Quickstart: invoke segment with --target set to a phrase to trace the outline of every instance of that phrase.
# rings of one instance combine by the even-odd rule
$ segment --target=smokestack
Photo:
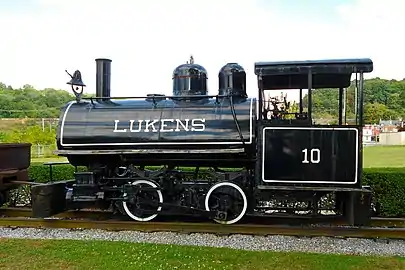
[[[107,101],[110,96],[111,98],[111,92],[110,88],[111,84],[111,64],[112,60],[99,58],[99,59],[94,60],[96,61],[96,97],[105,97],[108,99],[102,99]]]

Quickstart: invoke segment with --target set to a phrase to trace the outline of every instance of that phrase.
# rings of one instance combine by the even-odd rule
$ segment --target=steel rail
[[[94,210],[89,210],[85,209],[87,210],[73,210],[60,213],[53,216],[53,217],[62,218],[83,218],[96,219],[103,218],[103,219],[107,218],[111,218],[112,214],[114,214],[110,211]],[[14,208],[0,208],[0,216],[7,217],[32,217],[32,209],[30,208],[21,208],[18,207]]]
[[[399,227],[405,228],[405,218],[392,218],[376,217],[372,217],[371,220],[371,226],[376,227]]]
[[[309,237],[334,237],[357,238],[366,238],[405,239],[405,228],[382,228],[362,227],[358,228],[333,226],[324,227],[320,226],[312,227],[264,225],[241,224],[227,225],[223,225],[212,223],[183,223],[161,222],[147,222],[149,223],[107,220],[103,221],[82,220],[43,219],[28,218],[0,218],[0,227],[25,228],[53,228],[76,229],[97,229],[119,231],[127,230],[128,231],[153,232],[168,232],[191,233],[210,233],[218,235],[229,235],[234,234],[257,235],[265,236],[272,235],[279,235]]]
[[[113,218],[113,214],[111,211],[93,210],[86,209],[77,211],[72,210],[57,214],[52,217],[64,219],[68,218],[75,219],[81,219],[104,220]],[[372,217],[370,227],[390,227],[405,228],[405,218],[392,218],[376,217]],[[29,208],[20,208],[0,208],[0,216],[7,217],[32,217],[32,210]],[[264,220],[267,225],[274,223],[287,224],[293,220],[296,222],[298,221],[293,218],[289,217],[259,217],[254,221],[259,223]],[[335,221],[326,217],[323,221],[323,223],[329,223],[335,225],[344,225],[344,222],[339,221]],[[311,222],[311,217],[301,218],[303,222]],[[318,222],[314,221],[313,223],[315,224]],[[276,221],[281,220],[280,223]]]

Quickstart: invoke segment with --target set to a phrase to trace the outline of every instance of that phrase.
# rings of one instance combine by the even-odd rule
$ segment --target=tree
[[[381,119],[392,119],[405,118],[405,79],[400,81],[396,80],[389,80],[378,78],[375,78],[364,81],[364,101],[363,105],[364,111],[364,120],[366,124],[377,123]],[[313,114],[315,118],[325,118],[329,117],[334,118],[338,117],[338,89],[314,89],[312,92],[312,98]],[[353,81],[347,90],[346,95],[347,102],[346,105],[346,113],[348,118],[353,117],[355,110],[355,82]],[[304,103],[306,107],[307,102],[307,96],[304,96]]]
[[[36,90],[32,85],[26,84],[22,88],[14,89],[4,83],[0,82],[0,118],[58,118],[61,108],[68,102],[75,99],[73,95],[67,91],[48,88],[41,90]],[[365,122],[370,123],[382,119],[392,119],[405,118],[405,79],[399,81],[376,78],[365,80],[364,85],[364,96]],[[313,116],[317,119],[323,119],[327,122],[338,117],[338,89],[314,89],[312,93]],[[355,110],[355,82],[353,81],[347,90],[346,95],[347,102],[346,107],[346,112],[347,118],[353,118]],[[307,95],[303,100],[304,107],[307,107]],[[94,96],[88,94],[84,97]]]
[[[6,86],[4,83],[0,83],[0,118],[55,118],[59,117],[60,109],[68,102],[75,99],[73,95],[66,91],[49,88],[42,90],[37,90],[32,86],[28,84],[24,85],[22,88],[14,89],[10,86]]]
[[[4,132],[0,134],[1,142],[8,143],[30,143],[34,145],[38,144],[45,145],[50,145],[55,144],[56,131],[55,128],[42,130],[42,128],[38,125],[33,125],[31,126],[23,126],[14,129],[8,132]]]
[[[396,119],[397,115],[395,111],[388,109],[384,104],[376,103],[369,103],[364,106],[364,121],[365,123],[374,124],[378,123],[380,120],[389,119]]]

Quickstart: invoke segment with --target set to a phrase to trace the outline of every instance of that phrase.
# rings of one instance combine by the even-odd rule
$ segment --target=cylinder
[[[111,89],[110,91],[111,83],[111,64],[112,60],[100,58],[95,60],[96,62],[96,97],[108,98],[111,97]],[[101,100],[105,100],[107,99],[103,99]]]

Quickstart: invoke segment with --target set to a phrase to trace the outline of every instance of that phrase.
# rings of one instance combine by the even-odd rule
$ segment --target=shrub
[[[363,185],[369,185],[373,192],[373,197],[376,204],[377,215],[389,217],[400,216],[405,216],[405,168],[368,168],[363,170]],[[49,166],[45,166],[40,163],[32,163],[29,172],[30,178],[38,182],[46,182],[50,181]],[[53,181],[67,180],[74,178],[75,167],[67,164],[65,165],[57,165],[53,166]],[[86,167],[78,167],[78,171],[85,171]],[[200,177],[208,175],[201,172]]]
[[[376,204],[377,215],[390,217],[401,216],[405,216],[405,168],[370,168],[368,169],[364,169],[363,174],[363,184],[371,187],[373,191],[373,197]]]
[[[30,179],[32,179],[37,182],[48,182],[51,180],[50,177],[50,167],[46,166],[41,163],[32,163],[29,169],[29,175]],[[75,178],[74,177],[75,167],[71,165],[67,164],[62,164],[64,165],[54,165],[52,168],[52,180],[55,181],[66,180]],[[87,169],[84,167],[77,167],[78,171],[84,171]]]

